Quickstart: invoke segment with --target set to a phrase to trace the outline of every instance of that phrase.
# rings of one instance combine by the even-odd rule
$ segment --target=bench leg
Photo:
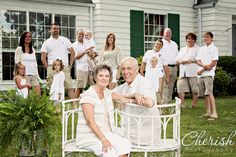
[[[144,157],[147,157],[147,151],[144,152]]]

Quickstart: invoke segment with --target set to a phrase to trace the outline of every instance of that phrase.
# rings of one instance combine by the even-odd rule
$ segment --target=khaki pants
[[[163,88],[162,99],[162,103],[165,104],[170,103],[172,100],[172,96],[173,92],[174,84],[177,78],[177,66],[172,67],[168,66],[170,74],[170,80],[169,84],[165,84],[167,83],[164,81],[163,82]],[[165,81],[165,78],[164,79]]]

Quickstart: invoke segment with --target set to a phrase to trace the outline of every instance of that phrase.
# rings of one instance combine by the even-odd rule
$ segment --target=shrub
[[[214,80],[214,94],[217,95],[227,95],[228,93],[227,89],[231,82],[231,78],[229,74],[224,70],[223,69],[222,67],[217,67],[216,70],[216,74]]]

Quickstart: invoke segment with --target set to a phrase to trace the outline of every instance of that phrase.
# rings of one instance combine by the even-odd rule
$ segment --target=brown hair
[[[60,71],[64,69],[64,67],[63,63],[61,59],[57,59],[53,61],[53,64],[52,69],[55,70],[54,66],[55,64],[55,62],[59,62],[60,64]]]
[[[27,31],[23,33],[20,38],[19,45],[20,47],[21,45],[23,53],[25,53],[25,39],[27,34],[30,34],[31,37],[31,33]],[[33,52],[32,43],[32,39],[31,42],[29,44],[29,54],[32,54]]]
[[[213,38],[213,33],[209,32],[205,32],[204,34],[205,35],[203,36],[208,35],[212,38]]]
[[[187,33],[185,37],[186,41],[188,41],[186,40],[190,37],[196,41],[197,39],[197,37],[195,33],[191,32]]]
[[[112,35],[114,39],[112,51],[113,50],[115,49],[115,38],[116,40],[115,35],[114,33],[108,33],[107,37],[106,35],[106,39],[105,52],[107,50],[109,46],[108,39],[108,38]]]
[[[100,71],[104,70],[108,70],[110,75],[110,80],[109,80],[111,83],[112,79],[112,74],[113,76],[111,67],[105,64],[103,64],[96,66],[96,67],[92,73],[93,80],[96,84],[96,80],[95,79]]]

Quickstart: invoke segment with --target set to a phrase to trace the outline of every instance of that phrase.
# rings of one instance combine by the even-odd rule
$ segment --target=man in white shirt
[[[93,83],[93,81],[91,75],[92,71],[90,70],[88,60],[91,58],[89,58],[90,56],[93,60],[97,55],[97,52],[93,51],[93,47],[89,47],[89,45],[88,43],[84,41],[84,33],[85,33],[83,29],[79,29],[77,32],[77,41],[76,41],[72,44],[74,49],[76,53],[76,58],[75,56],[76,61],[77,79],[77,88],[75,94],[77,98],[79,97],[82,91],[87,85],[87,84],[92,85]]]
[[[199,80],[198,84],[199,88],[199,96],[204,96],[205,98],[206,114],[204,115],[209,117],[208,121],[209,120],[213,120],[219,117],[217,113],[216,108],[215,98],[213,94],[213,85],[216,67],[219,56],[218,49],[213,43],[213,34],[210,32],[206,32],[204,35],[204,40],[205,44],[206,45],[201,47],[197,56],[196,59],[199,66],[198,70]]]
[[[156,97],[155,92],[147,79],[139,74],[138,71],[139,67],[136,59],[132,57],[127,57],[121,60],[121,66],[122,72],[124,79],[126,82],[114,89],[114,92],[120,94],[124,95],[128,95],[129,97],[133,97],[130,102],[137,105],[136,106],[132,105],[127,105],[125,108],[125,112],[131,114],[145,116],[156,116],[160,115],[159,111],[156,104]],[[139,120],[136,118],[130,118],[130,142],[134,144],[149,145],[153,145],[151,144],[157,145],[160,140],[160,135],[161,131],[160,120],[156,119],[152,121],[154,119],[142,117],[141,120],[142,125],[139,131],[137,121]],[[139,142],[138,136],[140,130],[141,137]],[[128,127],[127,124],[129,123],[125,123],[126,127]]]
[[[72,81],[70,75],[71,67],[73,64],[75,56],[75,53],[72,47],[70,40],[67,38],[59,35],[59,25],[55,23],[53,23],[50,29],[51,33],[51,37],[45,41],[44,42],[41,49],[42,54],[41,55],[41,59],[44,66],[47,70],[47,74],[48,84],[51,85],[54,73],[52,69],[53,62],[57,59],[61,59],[63,63],[64,67],[63,71],[65,74],[65,79],[64,86],[68,93],[68,95],[71,99],[74,98],[74,91]],[[70,54],[70,61],[68,55],[70,52],[71,56]]]
[[[170,28],[165,28],[164,33],[164,37],[162,40],[163,42],[162,55],[164,59],[165,60],[166,60],[168,64],[169,72],[170,75],[169,80],[164,81],[163,93],[162,98],[162,103],[167,104],[165,103],[169,103],[172,99],[172,95],[175,82],[177,78],[177,67],[175,59],[178,53],[178,46],[175,42],[171,40],[172,34],[172,32]]]

